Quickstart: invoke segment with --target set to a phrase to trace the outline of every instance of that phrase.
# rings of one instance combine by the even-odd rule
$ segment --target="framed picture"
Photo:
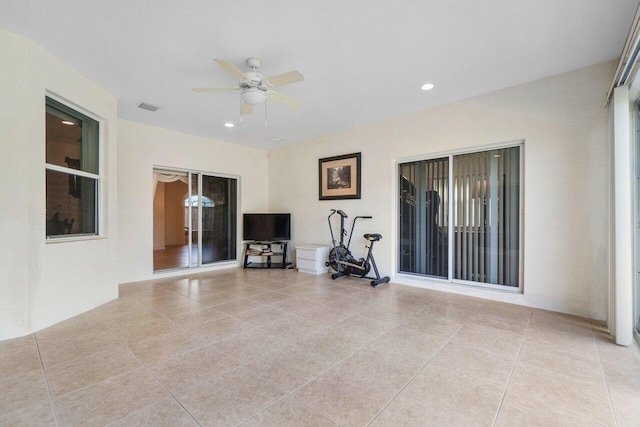
[[[319,200],[357,199],[361,199],[361,153],[354,153],[350,154],[320,159],[319,160]]]

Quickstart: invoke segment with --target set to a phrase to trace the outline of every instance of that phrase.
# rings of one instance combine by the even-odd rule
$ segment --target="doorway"
[[[193,171],[154,169],[153,228],[153,254],[154,272],[161,271],[197,267],[218,262],[236,260],[237,222],[237,178],[218,176],[212,174]]]

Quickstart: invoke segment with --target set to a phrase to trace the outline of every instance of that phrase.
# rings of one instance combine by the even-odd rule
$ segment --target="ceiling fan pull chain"
[[[243,120],[243,102],[242,98],[240,98],[241,102],[240,103],[240,117],[239,121],[242,122]]]
[[[268,102],[265,98],[265,121],[264,123],[266,127],[267,124],[267,108]]]

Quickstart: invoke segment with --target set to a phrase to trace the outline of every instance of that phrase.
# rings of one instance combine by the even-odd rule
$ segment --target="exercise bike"
[[[373,288],[380,284],[390,282],[389,276],[381,277],[372,254],[374,242],[378,241],[383,237],[379,234],[365,234],[364,238],[370,242],[369,246],[364,246],[369,249],[366,258],[355,259],[349,249],[356,222],[359,219],[371,219],[371,216],[358,216],[354,218],[351,229],[348,242],[346,246],[344,244],[344,238],[347,233],[344,225],[345,219],[349,217],[341,210],[331,209],[331,213],[328,217],[328,221],[330,230],[333,247],[329,254],[329,261],[325,264],[337,272],[331,275],[332,279],[336,279],[343,276],[357,276],[363,278],[372,279],[370,283]],[[340,217],[340,239],[338,243],[334,235],[331,221],[331,217],[337,213]],[[376,276],[372,277],[367,276],[371,268],[372,265]]]

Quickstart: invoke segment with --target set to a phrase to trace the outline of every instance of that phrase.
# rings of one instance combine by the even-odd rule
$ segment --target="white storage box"
[[[310,274],[317,275],[327,273],[329,269],[326,265],[330,248],[329,246],[312,244],[304,244],[296,247],[296,266],[300,272]]]

